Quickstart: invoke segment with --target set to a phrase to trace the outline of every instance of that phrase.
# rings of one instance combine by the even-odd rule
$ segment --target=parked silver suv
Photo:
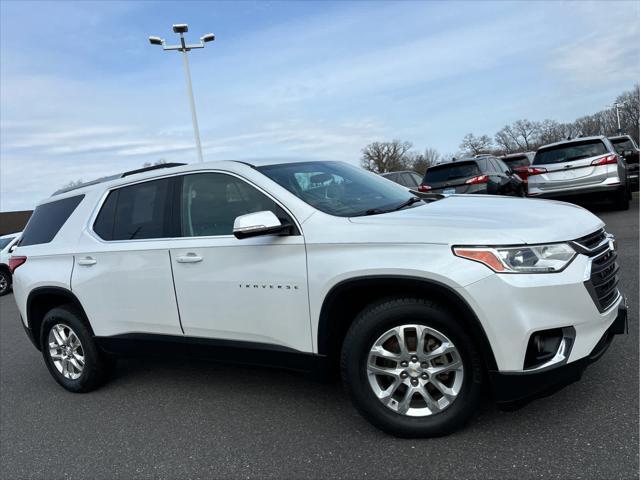
[[[617,209],[625,210],[629,208],[630,192],[627,165],[623,157],[619,156],[609,139],[603,136],[592,136],[547,145],[538,149],[528,172],[528,195],[545,198],[588,196],[594,197],[602,195],[613,200]]]

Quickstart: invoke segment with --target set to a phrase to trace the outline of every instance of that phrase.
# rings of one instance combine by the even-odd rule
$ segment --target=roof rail
[[[120,178],[136,174],[163,168],[168,168],[186,165],[185,163],[163,163],[160,164],[129,171],[119,174],[103,177],[90,181],[81,183],[71,186],[62,188],[54,192],[51,196],[53,196],[68,192],[85,187]]]
[[[122,173],[120,177],[124,177],[136,174],[154,170],[158,169],[175,167],[180,166],[187,165],[184,163],[162,163],[160,164],[154,165],[133,170]]]

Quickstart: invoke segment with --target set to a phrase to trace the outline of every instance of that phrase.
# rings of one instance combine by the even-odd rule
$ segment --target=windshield
[[[631,139],[625,137],[621,137],[623,138],[610,139],[616,150],[618,154],[622,154],[625,150],[629,150],[633,151],[635,150],[635,146],[631,140]]]
[[[425,176],[423,183],[430,185],[436,183],[444,182],[457,179],[474,177],[480,174],[479,169],[475,161],[470,162],[456,162],[429,168]]]
[[[259,167],[259,171],[313,207],[331,215],[345,217],[364,215],[373,211],[394,209],[411,199],[413,195],[404,188],[379,176],[347,163],[330,161],[326,162],[319,161],[272,165]]]
[[[512,168],[521,167],[528,167],[530,163],[528,158],[525,154],[520,156],[515,156],[502,159],[505,164]]]
[[[0,250],[2,250],[16,237],[9,237],[7,238],[0,238]]]
[[[609,153],[604,143],[600,140],[591,140],[580,142],[568,143],[538,150],[533,161],[533,165],[544,165],[560,163],[583,159]]]

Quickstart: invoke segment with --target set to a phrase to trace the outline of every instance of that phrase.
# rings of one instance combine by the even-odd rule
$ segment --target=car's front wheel
[[[90,331],[79,312],[71,305],[53,308],[46,314],[42,324],[41,337],[41,348],[44,359],[49,371],[56,381],[67,390],[78,393],[91,391],[100,386],[106,380],[113,362],[103,354],[97,347]]]
[[[365,309],[352,324],[344,341],[341,360],[342,375],[345,386],[359,412],[377,427],[391,434],[406,437],[428,437],[449,434],[464,425],[476,411],[482,397],[483,369],[479,354],[470,337],[454,316],[434,302],[421,299],[397,298],[380,302]]]

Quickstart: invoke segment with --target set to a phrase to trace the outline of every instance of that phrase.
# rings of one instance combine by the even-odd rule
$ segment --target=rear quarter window
[[[27,246],[51,242],[61,228],[85,196],[79,195],[39,205],[35,210],[28,223],[22,235],[19,246]]]
[[[601,155],[609,153],[608,149],[601,140],[587,140],[589,141],[575,142],[558,145],[538,150],[533,161],[532,165],[540,165],[561,163],[578,160]]]

